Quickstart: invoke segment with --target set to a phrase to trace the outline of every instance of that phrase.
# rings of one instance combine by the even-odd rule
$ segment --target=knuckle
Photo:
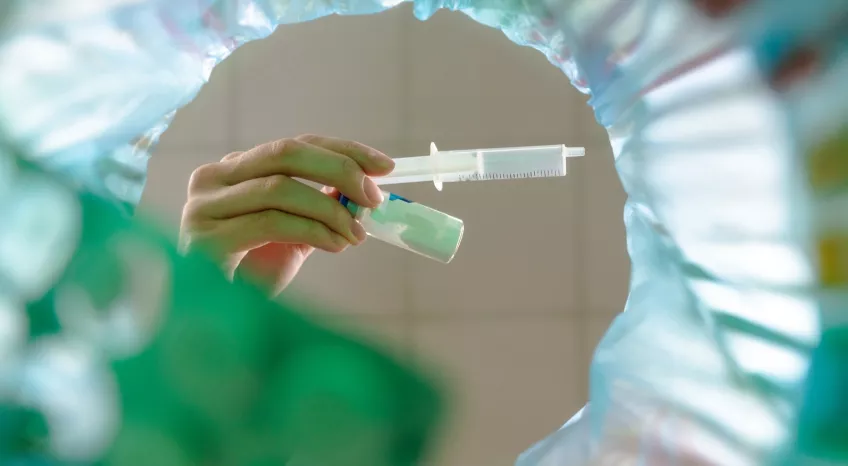
[[[272,175],[262,179],[260,182],[261,190],[268,194],[277,194],[285,191],[288,185],[289,178],[284,175]]]
[[[310,143],[319,139],[319,136],[315,134],[309,133],[305,134],[304,134],[297,137],[296,140],[306,143]]]
[[[277,217],[276,213],[272,210],[266,210],[257,213],[255,219],[258,229],[264,231],[271,231],[276,229],[277,225]]]
[[[345,178],[358,179],[362,173],[362,169],[356,161],[350,158],[343,158],[341,166],[341,170],[342,174]]]
[[[330,233],[326,227],[322,224],[318,222],[313,221],[308,223],[306,235],[311,238],[315,238],[318,242],[322,243],[326,243],[330,238]]]
[[[217,240],[214,229],[204,229],[197,227],[181,229],[178,241],[178,248],[182,254],[193,252],[197,250],[205,249],[209,250],[211,245],[216,244]]]
[[[300,144],[297,140],[289,138],[284,138],[270,143],[269,148],[269,155],[282,155],[290,152],[299,148]]]
[[[184,221],[193,221],[203,217],[204,206],[205,204],[203,200],[196,197],[189,197],[183,208],[182,216]]]
[[[229,161],[239,158],[243,153],[244,152],[238,151],[234,152],[232,152],[228,154],[221,159],[222,162]]]
[[[335,252],[344,248],[344,246],[341,242],[337,240],[335,235],[331,232],[329,228],[318,222],[311,222],[308,228],[307,234],[315,241],[316,245],[320,245],[324,249]]]
[[[336,253],[341,252],[346,249],[348,244],[340,239],[335,239],[341,237],[330,236],[327,241],[327,245],[325,249],[330,252]]]
[[[213,183],[218,175],[218,169],[217,164],[211,163],[213,164],[205,164],[200,166],[193,171],[190,177],[188,187],[190,193]]]
[[[178,243],[178,248],[181,254],[185,255],[192,252],[196,250],[198,241],[195,236],[188,232],[181,232],[179,236]]]
[[[336,227],[340,231],[344,231],[348,229],[353,217],[351,215],[346,208],[342,206],[337,202],[333,201],[333,206],[332,225]]]
[[[341,149],[347,153],[351,153],[362,152],[365,147],[361,144],[355,141],[346,140],[341,143]]]
[[[257,213],[253,215],[251,229],[260,237],[271,239],[278,237],[285,232],[280,232],[280,225],[277,212],[270,210],[265,210]]]

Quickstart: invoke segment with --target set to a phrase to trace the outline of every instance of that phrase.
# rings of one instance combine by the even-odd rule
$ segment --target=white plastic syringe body
[[[372,178],[376,183],[382,185],[410,183],[432,181],[439,191],[446,182],[566,176],[566,158],[585,155],[585,149],[581,147],[571,148],[561,145],[491,149],[439,151],[432,142],[430,156],[398,158],[394,159],[396,165],[392,173],[386,176]]]

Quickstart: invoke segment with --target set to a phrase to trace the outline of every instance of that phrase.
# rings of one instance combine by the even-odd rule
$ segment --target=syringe
[[[586,150],[582,147],[567,147],[563,145],[490,149],[439,151],[434,143],[431,143],[429,156],[398,158],[394,159],[396,164],[393,172],[386,176],[372,178],[377,184],[384,185],[433,181],[437,189],[441,190],[444,182],[510,179],[566,176],[566,158],[583,156]]]

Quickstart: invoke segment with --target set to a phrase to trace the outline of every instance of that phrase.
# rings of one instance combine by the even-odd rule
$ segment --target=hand
[[[236,273],[244,273],[277,295],[289,284],[315,248],[337,253],[352,245],[362,244],[366,237],[364,229],[338,201],[339,192],[364,207],[377,207],[382,201],[382,192],[369,177],[389,174],[394,167],[394,162],[381,152],[356,142],[326,137],[308,135],[264,144],[249,151],[229,154],[219,162],[201,166],[192,173],[188,189],[188,199],[183,211],[180,232],[180,246],[186,252],[200,248],[212,253],[231,280]],[[296,180],[291,177],[313,181],[326,187],[320,191]]]

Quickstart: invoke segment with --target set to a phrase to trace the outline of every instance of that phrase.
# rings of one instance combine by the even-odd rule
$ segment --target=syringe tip
[[[581,157],[585,155],[585,148],[583,147],[568,147],[567,150],[567,156],[572,157]]]

